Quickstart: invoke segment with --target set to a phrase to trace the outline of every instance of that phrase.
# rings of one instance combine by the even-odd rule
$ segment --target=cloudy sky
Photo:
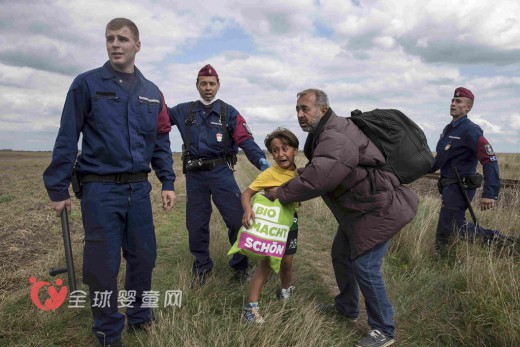
[[[486,136],[497,152],[520,152],[520,3],[516,0],[476,1],[468,0],[387,0],[383,1],[341,0],[183,1],[152,0],[135,2],[99,0],[77,1],[38,1],[0,0],[0,147],[22,150],[51,150],[57,133],[65,95],[76,74],[102,65],[107,59],[104,38],[105,24],[114,17],[127,17],[135,21],[141,32],[142,50],[137,54],[136,64],[147,78],[155,82],[162,90],[169,106],[199,98],[194,83],[198,70],[207,63],[212,64],[220,75],[221,83],[219,97],[236,107],[247,121],[260,144],[268,132],[279,126],[291,128],[303,142],[306,136],[297,125],[294,109],[296,92],[312,87],[328,92],[333,111],[345,117],[354,109],[399,108],[423,128],[433,149],[444,126],[450,121],[449,107],[454,88],[464,85],[474,92],[476,99],[470,117],[484,129]],[[176,128],[172,132],[172,149],[178,151],[181,146]]]

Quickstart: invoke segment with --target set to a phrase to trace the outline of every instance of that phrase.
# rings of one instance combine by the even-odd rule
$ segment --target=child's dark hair
[[[266,136],[264,143],[268,151],[272,154],[270,144],[274,138],[280,139],[283,144],[288,145],[297,149],[299,145],[298,137],[293,133],[289,130],[285,128],[278,128]]]

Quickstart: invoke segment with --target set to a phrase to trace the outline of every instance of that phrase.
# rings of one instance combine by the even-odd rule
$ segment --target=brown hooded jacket
[[[406,186],[401,185],[398,179],[393,173],[373,168],[385,160],[381,152],[353,122],[346,118],[337,117],[330,108],[320,121],[316,130],[308,136],[304,151],[310,161],[305,168],[299,169],[299,175],[277,189],[279,200],[284,204],[297,201],[304,201],[321,196],[334,215],[340,225],[340,230],[346,231],[351,249],[350,254],[353,259],[374,247],[388,240],[415,217],[418,204],[418,196]],[[369,172],[374,173],[371,181]]]

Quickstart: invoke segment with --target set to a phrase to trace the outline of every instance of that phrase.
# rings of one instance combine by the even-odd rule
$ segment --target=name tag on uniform
[[[139,100],[144,101],[146,101],[150,103],[159,103],[161,102],[157,99],[151,99],[143,96],[139,96]]]
[[[453,139],[457,139],[460,140],[460,137],[453,136],[449,136],[449,138]]]
[[[211,122],[210,124],[212,125],[216,125],[220,126],[223,124],[219,122],[218,123],[216,122]]]

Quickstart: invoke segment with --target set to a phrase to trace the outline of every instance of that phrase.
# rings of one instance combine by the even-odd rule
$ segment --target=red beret
[[[213,76],[218,77],[218,75],[215,69],[209,64],[207,64],[199,71],[198,76]]]
[[[454,93],[454,97],[466,97],[472,99],[470,100],[474,100],[474,96],[472,92],[469,90],[463,87],[460,87],[456,88]]]

